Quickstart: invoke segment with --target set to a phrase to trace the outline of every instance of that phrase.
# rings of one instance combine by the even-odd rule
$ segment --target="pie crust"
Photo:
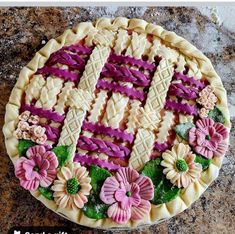
[[[3,129],[7,152],[14,165],[19,157],[18,148],[18,140],[13,133],[17,127],[22,97],[24,97],[26,105],[35,99],[37,108],[52,109],[61,115],[65,114],[65,107],[68,102],[69,108],[66,114],[62,130],[57,145],[68,145],[78,140],[81,131],[85,132],[84,138],[93,136],[88,130],[90,126],[87,122],[84,130],[83,121],[89,109],[88,121],[94,123],[98,121],[102,124],[115,129],[119,128],[121,122],[125,119],[125,124],[126,137],[134,134],[135,138],[129,160],[129,166],[139,171],[143,168],[146,162],[150,160],[156,138],[161,145],[166,141],[175,119],[173,112],[169,109],[162,114],[159,113],[164,107],[167,93],[174,73],[185,73],[189,77],[193,77],[196,81],[205,78],[214,89],[214,93],[218,99],[216,106],[223,112],[225,119],[224,125],[229,131],[230,125],[226,92],[219,77],[215,71],[209,59],[200,51],[187,41],[173,32],[167,31],[161,27],[140,19],[130,19],[119,17],[114,19],[100,18],[93,23],[89,22],[82,22],[72,29],[68,29],[59,37],[48,42],[21,71],[16,84],[12,91],[9,101],[6,107],[5,122]],[[213,157],[212,162],[207,170],[203,171],[199,180],[182,189],[178,197],[167,203],[156,205],[151,204],[151,212],[139,221],[129,221],[124,224],[119,224],[108,218],[96,220],[88,218],[80,209],[73,210],[59,208],[54,201],[50,201],[37,191],[30,193],[51,210],[76,223],[86,226],[105,229],[112,228],[134,228],[138,226],[156,223],[176,215],[184,210],[197,200],[200,196],[218,175],[222,162],[223,157]],[[44,80],[42,74],[36,72],[44,66],[51,55],[62,48],[82,42],[92,50],[86,63],[79,85],[74,83],[71,79],[66,81],[58,77],[53,76]],[[136,59],[129,68],[137,69],[136,61],[147,58],[146,65],[140,65],[148,70],[155,69],[149,65],[156,61],[156,57],[160,58],[156,66],[156,70],[152,77],[152,82],[148,85],[148,96],[144,97],[143,89],[134,88],[133,84],[148,82],[144,79],[130,80],[125,85],[119,80],[116,86],[110,85],[108,78],[97,81],[108,58],[115,61],[115,54],[120,57],[124,54],[122,62],[128,57]],[[194,117],[189,114],[181,112],[179,116],[179,123],[192,122]],[[105,150],[99,154],[99,158],[103,160],[108,158]],[[107,67],[107,75],[115,69]],[[85,154],[87,152],[84,148],[77,153]],[[115,53],[112,59],[109,58],[111,50]],[[96,85],[100,86],[100,91],[95,93]],[[109,135],[101,139],[110,139]],[[65,64],[58,69],[66,68]],[[75,124],[71,131],[71,123]],[[124,152],[120,146],[120,154]],[[113,91],[110,96],[109,89]],[[176,137],[175,142],[180,141]],[[144,146],[144,150],[139,149]]]

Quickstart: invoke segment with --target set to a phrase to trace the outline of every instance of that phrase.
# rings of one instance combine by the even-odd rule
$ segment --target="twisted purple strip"
[[[85,60],[78,55],[76,54],[71,54],[64,52],[66,51],[60,50],[52,54],[46,63],[47,66],[52,66],[56,64],[56,63],[60,63],[61,64],[66,65],[73,69],[83,70],[85,66]]]
[[[121,55],[111,54],[108,59],[109,62],[127,64],[134,66],[137,66],[139,68],[143,68],[151,71],[151,72],[155,70],[156,66],[153,64],[152,64],[140,59],[137,59],[133,57]]]
[[[198,113],[197,108],[194,106],[187,104],[178,103],[174,101],[168,100],[166,100],[165,107],[165,109],[174,111],[179,112],[181,112],[185,114],[193,115],[197,115]]]
[[[61,131],[57,128],[52,127],[48,125],[44,125],[44,124],[42,125],[46,130],[47,139],[52,141],[56,141],[58,139],[60,132]]]
[[[145,99],[145,93],[134,88],[126,87],[128,86],[121,85],[117,83],[111,83],[107,81],[103,80],[99,80],[96,87],[102,89],[108,90],[109,91],[118,92],[123,94],[127,96],[131,99],[136,99],[142,101]]]
[[[181,73],[177,72],[175,72],[173,78],[173,80],[182,80],[182,81],[191,85],[196,85],[194,86],[200,89],[202,89],[206,86],[205,82],[198,80],[194,79],[196,78],[190,77],[189,77]]]
[[[83,130],[91,131],[91,132],[99,134],[105,134],[111,137],[115,137],[116,139],[126,141],[130,143],[132,143],[134,139],[134,135],[126,132],[119,129],[114,129],[110,127],[102,125],[98,123],[95,123],[84,121],[82,126]]]
[[[173,145],[168,142],[160,143],[157,141],[154,143],[154,150],[158,150],[160,152],[164,152],[166,150],[171,148],[172,146]]]
[[[20,109],[21,109],[21,112],[26,111],[26,110],[31,112],[34,115],[38,115],[39,117],[43,117],[53,121],[61,123],[64,120],[65,116],[59,114],[59,113],[51,111],[51,110],[40,108],[36,107],[32,105],[25,104],[23,105],[22,105]]]
[[[126,67],[118,66],[120,65],[106,63],[102,70],[101,74],[106,77],[111,77],[115,80],[118,81],[131,82],[134,84],[145,87],[149,85],[150,83],[150,78],[141,72],[137,70],[130,69]]]
[[[186,87],[182,84],[171,84],[168,91],[168,95],[176,96],[188,100],[196,99],[198,96],[198,90],[194,88]]]
[[[86,165],[90,166],[92,165],[96,165],[102,168],[109,169],[107,170],[112,171],[117,170],[121,168],[121,166],[113,163],[114,162],[110,162],[103,160],[102,160],[98,158],[93,158],[86,155],[76,154],[73,160],[74,162],[78,162],[82,165]]]
[[[64,79],[66,81],[79,81],[80,79],[80,75],[75,73],[70,72],[70,71],[59,68],[45,66],[41,68],[35,73],[38,74],[49,75],[53,75]]]
[[[126,157],[129,155],[130,151],[128,148],[121,145],[119,146],[111,142],[102,140],[97,138],[89,138],[85,136],[80,136],[79,141],[78,139],[77,145],[78,147],[84,150],[92,151],[96,151],[100,153],[104,153],[112,157],[117,157],[121,158]]]
[[[67,46],[62,48],[62,50],[65,50],[80,54],[85,55],[90,55],[92,52],[92,48],[79,44],[77,45],[73,45]]]

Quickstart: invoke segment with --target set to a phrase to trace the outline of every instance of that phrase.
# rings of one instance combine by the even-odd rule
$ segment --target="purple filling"
[[[102,140],[97,138],[89,138],[85,136],[80,136],[79,141],[78,139],[77,145],[78,147],[84,150],[92,151],[96,151],[100,153],[104,153],[112,157],[116,157],[121,158],[126,157],[130,154],[130,150],[126,147],[121,145],[117,145],[111,142]]]
[[[171,148],[172,146],[173,145],[168,142],[160,143],[156,141],[154,144],[154,149],[159,151],[160,152],[164,152],[166,150]]]
[[[130,69],[126,67],[124,67],[114,64],[110,64],[106,63],[102,70],[102,72],[101,74],[106,77],[111,77],[115,80],[118,81],[131,82],[134,84],[145,87],[149,85],[150,83],[150,78],[141,72],[137,70]]]
[[[127,96],[131,99],[136,99],[142,101],[144,101],[145,97],[145,93],[134,88],[126,87],[128,86],[121,85],[117,83],[111,83],[107,81],[103,80],[99,80],[96,87],[102,89],[108,90],[109,91],[118,92],[123,94]]]
[[[73,73],[69,71],[59,68],[45,66],[41,68],[35,73],[38,74],[42,74],[48,76],[48,75],[52,75],[62,78],[66,81],[79,81],[80,79],[80,75],[75,73]]]
[[[64,47],[61,49],[65,50],[80,54],[84,55],[88,54],[86,55],[90,55],[92,52],[92,48],[82,45],[78,44],[79,45],[72,45]]]
[[[151,71],[151,72],[155,70],[156,66],[153,64],[147,62],[143,60],[134,58],[133,57],[121,55],[111,54],[109,57],[108,61],[110,62],[117,63],[130,64],[128,65],[136,66],[140,68],[143,68]]]
[[[114,129],[110,127],[102,125],[98,123],[95,123],[84,121],[82,126],[83,130],[91,131],[92,132],[98,134],[103,134],[107,135],[111,137],[114,137],[119,140],[128,141],[126,142],[132,143],[134,139],[134,136],[131,134],[123,131],[119,129]]]
[[[114,162],[109,162],[104,160],[98,159],[100,158],[93,158],[86,155],[76,154],[74,158],[74,162],[78,162],[82,165],[86,165],[90,166],[92,165],[96,165],[102,168],[109,169],[107,170],[112,171],[117,170],[121,168],[122,167],[118,165],[113,163]]]
[[[53,121],[55,122],[59,122],[60,123],[64,121],[65,116],[61,115],[60,114],[47,109],[39,108],[32,105],[25,104],[21,106],[21,112],[26,111],[26,110],[31,112],[34,115],[38,115],[39,117],[43,117]]]
[[[48,125],[41,125],[46,129],[46,133],[48,140],[55,141],[58,139],[59,135],[60,132],[58,128],[54,128]]]
[[[197,108],[194,106],[192,106],[188,104],[177,103],[177,102],[169,100],[166,100],[165,107],[165,109],[174,111],[179,112],[186,114],[193,115],[197,115],[198,113]]]

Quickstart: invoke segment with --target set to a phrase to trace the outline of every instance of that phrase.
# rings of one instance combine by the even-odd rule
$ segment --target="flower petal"
[[[214,127],[217,133],[221,135],[224,141],[228,136],[228,132],[226,128],[225,128],[223,124],[219,123],[215,123]]]
[[[119,189],[115,192],[114,196],[117,202],[118,201],[119,202],[123,200],[126,196],[126,190],[124,189]]]
[[[105,203],[107,204],[111,204],[115,202],[116,202],[116,200],[114,196],[115,192],[119,187],[119,184],[116,178],[113,176],[114,177],[109,177],[105,180],[103,185],[101,189],[100,195],[100,199]]]
[[[140,176],[136,181],[135,183],[138,184],[138,185],[140,189],[139,194],[142,199],[149,200],[153,199],[154,193],[154,189],[153,184],[150,178],[145,176]]]
[[[72,178],[72,173],[68,167],[63,166],[61,169],[61,172],[66,180],[68,180]]]
[[[116,176],[117,180],[120,182],[124,182],[124,183],[128,182],[130,183],[135,182],[135,180],[139,177],[139,173],[135,170],[128,167],[124,167],[126,168],[122,168],[117,171]]]
[[[124,210],[120,208],[117,202],[115,203],[111,206],[108,209],[107,213],[109,218],[110,218],[117,223],[121,224],[125,223],[130,219],[131,215],[131,209]]]
[[[53,169],[58,167],[58,161],[56,156],[54,152],[50,151],[48,151],[43,155],[43,159],[44,158],[48,160],[50,164],[50,168]]]
[[[39,187],[39,180],[35,179],[36,180],[22,180],[20,181],[20,185],[27,190],[34,191]]]
[[[32,147],[31,147],[27,150],[26,155],[29,159],[30,158],[33,156],[38,155],[36,154],[43,155],[46,151],[46,150],[44,146],[37,145]]]
[[[218,143],[216,150],[214,152],[214,156],[215,156],[219,157],[224,155],[227,150],[228,146],[226,142],[227,141],[220,141],[222,142]]]
[[[132,205],[131,212],[131,220],[135,220],[134,221],[142,219],[142,218],[150,212],[151,206],[150,202],[142,199],[140,203],[137,207],[133,206]]]
[[[210,118],[204,118],[202,119],[201,119],[196,122],[196,126],[201,129],[204,129],[210,126],[213,126],[214,125],[214,121]]]

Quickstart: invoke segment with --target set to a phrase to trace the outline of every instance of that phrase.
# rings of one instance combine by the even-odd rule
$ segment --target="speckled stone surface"
[[[134,234],[141,233],[145,234],[154,233],[234,233],[235,227],[235,185],[234,181],[235,153],[235,39],[235,33],[222,24],[220,25],[213,23],[209,16],[202,15],[202,8],[168,7],[89,7],[85,8],[0,8],[0,91],[1,95],[0,102],[0,123],[2,127],[4,121],[5,107],[20,70],[49,39],[59,36],[65,29],[80,21],[92,20],[104,16],[113,17],[117,16],[136,17],[142,18],[150,22],[158,24],[181,35],[200,49],[210,58],[216,70],[221,77],[228,94],[229,106],[231,113],[231,119],[233,126],[230,137],[230,148],[225,158],[219,177],[192,207],[175,217],[158,225],[129,232]],[[0,131],[0,209],[1,213],[0,224],[0,233],[6,233],[12,226],[69,226],[76,233],[104,233],[101,231],[79,226],[64,219],[49,210],[26,191],[19,186],[19,181],[15,178],[12,164],[6,153],[2,131]]]

